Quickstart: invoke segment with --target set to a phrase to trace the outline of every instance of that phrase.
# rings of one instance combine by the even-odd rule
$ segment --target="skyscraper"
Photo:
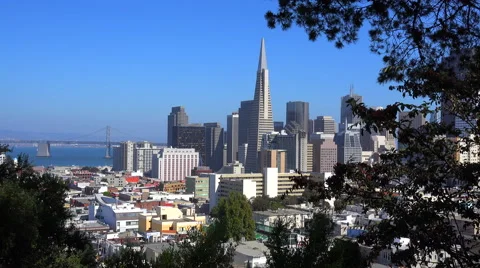
[[[280,121],[275,121],[274,124],[274,131],[277,132],[281,132],[279,131],[283,130],[284,126],[284,122]]]
[[[172,146],[175,148],[191,148],[195,149],[195,151],[199,153],[199,161],[200,161],[199,165],[203,165],[206,161],[205,142],[205,127],[201,125],[194,125],[192,124],[188,126],[177,126],[173,127],[172,140]]]
[[[219,123],[204,123],[205,131],[205,145],[206,159],[206,163],[212,170],[217,171],[223,166],[223,160],[224,140],[223,129]]]
[[[335,122],[332,116],[319,116],[315,119],[314,128],[315,126],[315,131],[313,132],[321,132],[325,134],[335,134]]]
[[[363,97],[354,93],[353,90],[353,85],[350,89],[350,94],[346,95],[341,98],[341,112],[340,121],[341,127],[340,125],[339,131],[344,130],[345,128],[345,121],[348,125],[351,124],[355,124],[361,121],[361,119],[357,116],[353,115],[353,113],[352,109],[347,102],[348,100],[352,98],[356,100],[358,104],[359,103],[363,102]]]
[[[173,143],[173,127],[178,126],[187,126],[188,124],[188,115],[187,115],[183,106],[179,106],[175,107],[172,107],[171,112],[168,117],[168,130],[167,145],[172,147]]]
[[[239,146],[248,143],[248,135],[249,131],[248,130],[250,122],[251,116],[250,117],[252,108],[253,100],[245,100],[247,101],[242,101],[241,104],[239,111],[239,125],[238,144]]]
[[[233,163],[238,160],[238,152],[239,124],[239,115],[236,111],[230,115],[227,116],[227,163]]]
[[[246,164],[245,169],[246,172],[255,172],[257,169],[257,160],[263,134],[269,133],[274,131],[269,82],[269,72],[267,66],[267,62],[264,39],[262,37],[259,59],[254,98],[252,105],[248,133],[248,147]]]
[[[298,123],[302,129],[308,133],[309,127],[309,103],[307,102],[298,101],[294,101],[292,102],[287,102],[286,107],[286,125],[293,121],[294,122]]]

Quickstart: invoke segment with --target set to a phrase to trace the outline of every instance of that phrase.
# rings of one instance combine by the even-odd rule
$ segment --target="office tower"
[[[286,166],[287,152],[286,150],[272,149],[262,149],[260,152],[260,167],[262,171],[265,168],[278,168],[278,173],[285,173],[286,171]]]
[[[345,128],[345,122],[350,125],[351,124],[355,124],[361,122],[361,120],[358,116],[354,115],[352,110],[347,101],[352,98],[356,100],[358,104],[359,103],[363,102],[363,97],[354,93],[353,90],[353,86],[351,86],[350,90],[350,94],[342,97],[341,100],[341,111],[340,122],[341,126],[339,127],[339,131],[344,130]]]
[[[238,161],[244,165],[245,165],[247,157],[248,149],[248,145],[249,144],[245,143],[241,145],[239,145],[238,152]]]
[[[308,122],[308,135],[310,135],[314,133],[315,129],[315,120],[311,119],[309,119]]]
[[[145,141],[141,142],[138,142],[135,147],[134,150],[134,155],[133,160],[134,170],[136,171],[140,171],[147,175],[151,173],[152,168],[152,164],[153,154],[155,154],[159,153],[160,149],[155,146],[152,143]]]
[[[400,121],[404,121],[403,126],[415,129],[421,129],[419,128],[426,124],[426,120],[425,116],[422,115],[424,114],[417,114],[414,118],[410,118],[408,110],[404,112],[400,112],[399,115],[399,119]],[[398,149],[402,149],[406,148],[406,144],[399,142],[398,145]],[[434,117],[434,120],[439,120],[439,121],[436,122],[440,123],[441,118],[438,118]]]
[[[313,144],[309,143],[307,145],[307,172],[312,172],[313,170]]]
[[[238,156],[239,134],[239,115],[236,111],[230,115],[227,116],[227,151],[226,158],[227,156],[226,162],[229,163],[233,163],[238,160]]]
[[[113,165],[112,169],[115,171],[134,171],[134,155],[135,143],[131,141],[126,141],[121,143],[119,147],[114,147],[113,154],[114,158],[113,161]]]
[[[285,127],[285,131],[279,133],[275,132],[264,134],[262,141],[262,149],[277,149],[286,150],[286,170],[298,170],[303,172],[307,172],[308,156],[308,141],[306,131],[303,130],[300,125],[293,121]]]
[[[276,121],[272,124],[274,124],[274,130],[275,132],[279,132],[283,130],[284,126],[284,122],[280,121]]]
[[[315,120],[314,126],[315,128],[314,132],[317,133],[317,132],[321,132],[325,134],[335,134],[335,122],[332,116],[318,116]]]
[[[219,170],[223,165],[223,148],[224,150],[223,129],[219,123],[204,123],[205,131],[205,145],[206,165],[215,171]]]
[[[191,148],[195,149],[195,151],[199,153],[199,157],[200,165],[204,164],[206,160],[205,141],[205,127],[201,125],[192,125],[187,126],[177,126],[173,127],[172,137],[173,135],[172,144],[172,148]]]
[[[310,140],[312,144],[313,148],[313,167],[312,165],[313,172],[318,172],[322,173],[327,172],[333,172],[334,167],[337,163],[337,145],[334,141],[334,134],[315,133],[311,135]]]
[[[291,121],[295,122],[300,125],[300,126],[304,131],[308,133],[309,125],[309,103],[307,102],[298,101],[294,101],[292,102],[287,102],[286,107],[286,122],[287,126]]]
[[[187,126],[188,124],[188,115],[187,115],[183,106],[176,106],[178,107],[173,107],[171,108],[171,112],[168,116],[168,130],[167,145],[172,147],[173,143],[173,127],[178,126]]]
[[[335,138],[335,142],[337,145],[337,161],[342,164],[349,163],[358,163],[362,162],[362,147],[360,141],[360,134],[359,127],[352,126],[351,124],[344,123],[345,129],[338,133]]]
[[[7,158],[5,153],[0,153],[0,165],[1,165],[6,162]]]
[[[239,127],[238,140],[238,144],[239,146],[243,144],[248,143],[248,137],[249,133],[248,129],[250,124],[251,115],[252,107],[254,101],[252,100],[248,100],[246,101],[242,101],[239,110]]]
[[[152,167],[152,177],[159,179],[163,182],[168,181],[176,181],[183,180],[192,173],[190,171],[199,166],[199,153],[192,149],[166,148],[162,148],[158,154],[153,154]]]
[[[257,170],[257,162],[258,153],[260,149],[261,141],[263,134],[269,133],[273,131],[273,121],[269,81],[269,72],[267,67],[267,63],[264,39],[262,39],[261,44],[258,69],[257,74],[254,98],[252,105],[249,125],[248,130],[248,147],[247,158],[245,168],[245,172],[253,172]]]

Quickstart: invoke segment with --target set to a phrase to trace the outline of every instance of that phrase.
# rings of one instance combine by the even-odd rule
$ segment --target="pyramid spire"
[[[263,69],[267,69],[267,61],[265,47],[265,43],[264,38],[262,38],[261,43],[261,45],[259,59],[258,71],[261,71]]]

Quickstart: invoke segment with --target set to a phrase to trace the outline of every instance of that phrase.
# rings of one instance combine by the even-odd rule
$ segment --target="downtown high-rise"
[[[262,38],[257,73],[255,90],[254,99],[251,106],[251,111],[248,132],[248,147],[245,172],[257,172],[258,154],[260,150],[262,138],[264,134],[270,133],[274,130],[273,125],[273,120],[270,91],[269,82],[269,72],[267,66],[267,62],[264,39]]]
[[[286,125],[292,121],[298,123],[302,129],[308,133],[309,127],[309,104],[308,102],[298,101],[291,101],[286,103]]]
[[[168,128],[167,139],[167,145],[172,147],[173,143],[173,128],[177,126],[187,126],[188,124],[188,115],[187,115],[183,106],[176,106],[178,107],[173,107],[171,108],[171,112],[168,116],[168,123],[167,130]]]

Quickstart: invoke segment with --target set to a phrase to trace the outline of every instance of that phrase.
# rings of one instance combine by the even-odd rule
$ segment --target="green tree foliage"
[[[362,267],[365,265],[362,259],[358,245],[353,242],[336,239],[331,238],[334,225],[331,219],[323,214],[315,214],[311,222],[306,226],[308,235],[304,242],[304,246],[295,248],[289,247],[289,241],[291,225],[288,221],[281,220],[277,221],[269,238],[266,244],[270,251],[267,257],[267,267],[278,268],[285,267],[317,267],[334,268],[347,267],[351,268]],[[352,258],[356,258],[354,262]]]
[[[224,268],[228,268],[232,267],[233,258],[235,250],[235,245],[231,243],[223,243],[216,238],[214,226],[205,230],[190,230],[188,233],[188,239],[174,246],[168,248],[161,252],[157,258],[153,260],[147,260],[143,252],[136,251],[130,248],[126,248],[119,253],[106,260],[105,264],[107,268],[128,267],[158,268],[162,267],[175,268],[208,268],[213,267]]]
[[[212,216],[215,220],[214,224],[216,229],[216,233],[220,236],[220,240],[224,242],[231,238],[235,241],[240,241],[243,236],[247,240],[255,240],[255,223],[253,219],[252,208],[246,197],[242,194],[237,192],[231,192],[227,198],[220,199],[219,203],[212,211]]]
[[[0,225],[0,266],[5,267],[95,267],[95,253],[87,239],[72,227],[66,227],[66,223],[70,216],[69,212],[64,206],[67,186],[60,178],[47,174],[39,175],[33,171],[25,155],[19,155],[17,165],[10,159],[0,166],[0,212],[4,217]],[[6,152],[8,148],[1,145],[0,152]]]
[[[282,208],[284,207],[284,203],[283,205],[281,198],[271,198],[267,196],[257,196],[259,197],[254,197],[251,201],[252,210],[255,211],[278,210],[276,209]]]
[[[384,64],[378,75],[378,82],[403,95],[405,99],[387,106],[382,110],[375,110],[352,99],[348,101],[355,114],[361,117],[363,131],[373,132],[386,130],[396,135],[404,149],[391,151],[381,155],[381,162],[373,165],[361,164],[340,164],[335,167],[334,175],[327,180],[328,190],[322,185],[303,178],[296,180],[298,187],[316,189],[320,198],[342,197],[362,199],[366,209],[384,210],[389,216],[377,224],[368,226],[368,230],[359,240],[373,247],[371,258],[377,256],[382,249],[390,247],[396,237],[410,237],[409,250],[398,250],[392,257],[392,263],[409,267],[419,264],[429,265],[427,256],[433,252],[443,253],[439,265],[445,267],[478,267],[480,259],[478,234],[466,231],[480,222],[479,203],[473,189],[477,187],[480,175],[480,164],[469,162],[459,163],[458,156],[480,144],[480,121],[475,120],[480,116],[480,97],[478,93],[480,81],[480,54],[478,49],[480,42],[480,6],[478,1],[452,1],[448,0],[430,1],[363,1],[283,0],[278,2],[278,11],[268,11],[265,16],[270,28],[278,26],[285,30],[295,24],[306,31],[310,40],[314,41],[323,36],[340,48],[356,42],[363,26],[368,27],[371,51],[382,57]],[[413,128],[409,121],[417,115],[430,116],[441,110],[444,122],[431,122],[420,128]],[[452,115],[467,123],[463,135],[452,126]],[[409,112],[407,118],[396,118],[399,111]],[[469,207],[459,203],[460,198],[474,205]],[[459,188],[448,188],[454,184]]]
[[[141,251],[136,250],[130,247],[126,247],[121,249],[119,253],[114,255],[109,258],[105,260],[104,264],[106,268],[128,268],[132,267],[145,268],[150,268],[151,264],[147,261],[145,253]]]
[[[93,173],[97,173],[101,171],[96,167],[92,167],[86,166],[84,167],[82,167],[81,170],[84,170],[89,171]]]

